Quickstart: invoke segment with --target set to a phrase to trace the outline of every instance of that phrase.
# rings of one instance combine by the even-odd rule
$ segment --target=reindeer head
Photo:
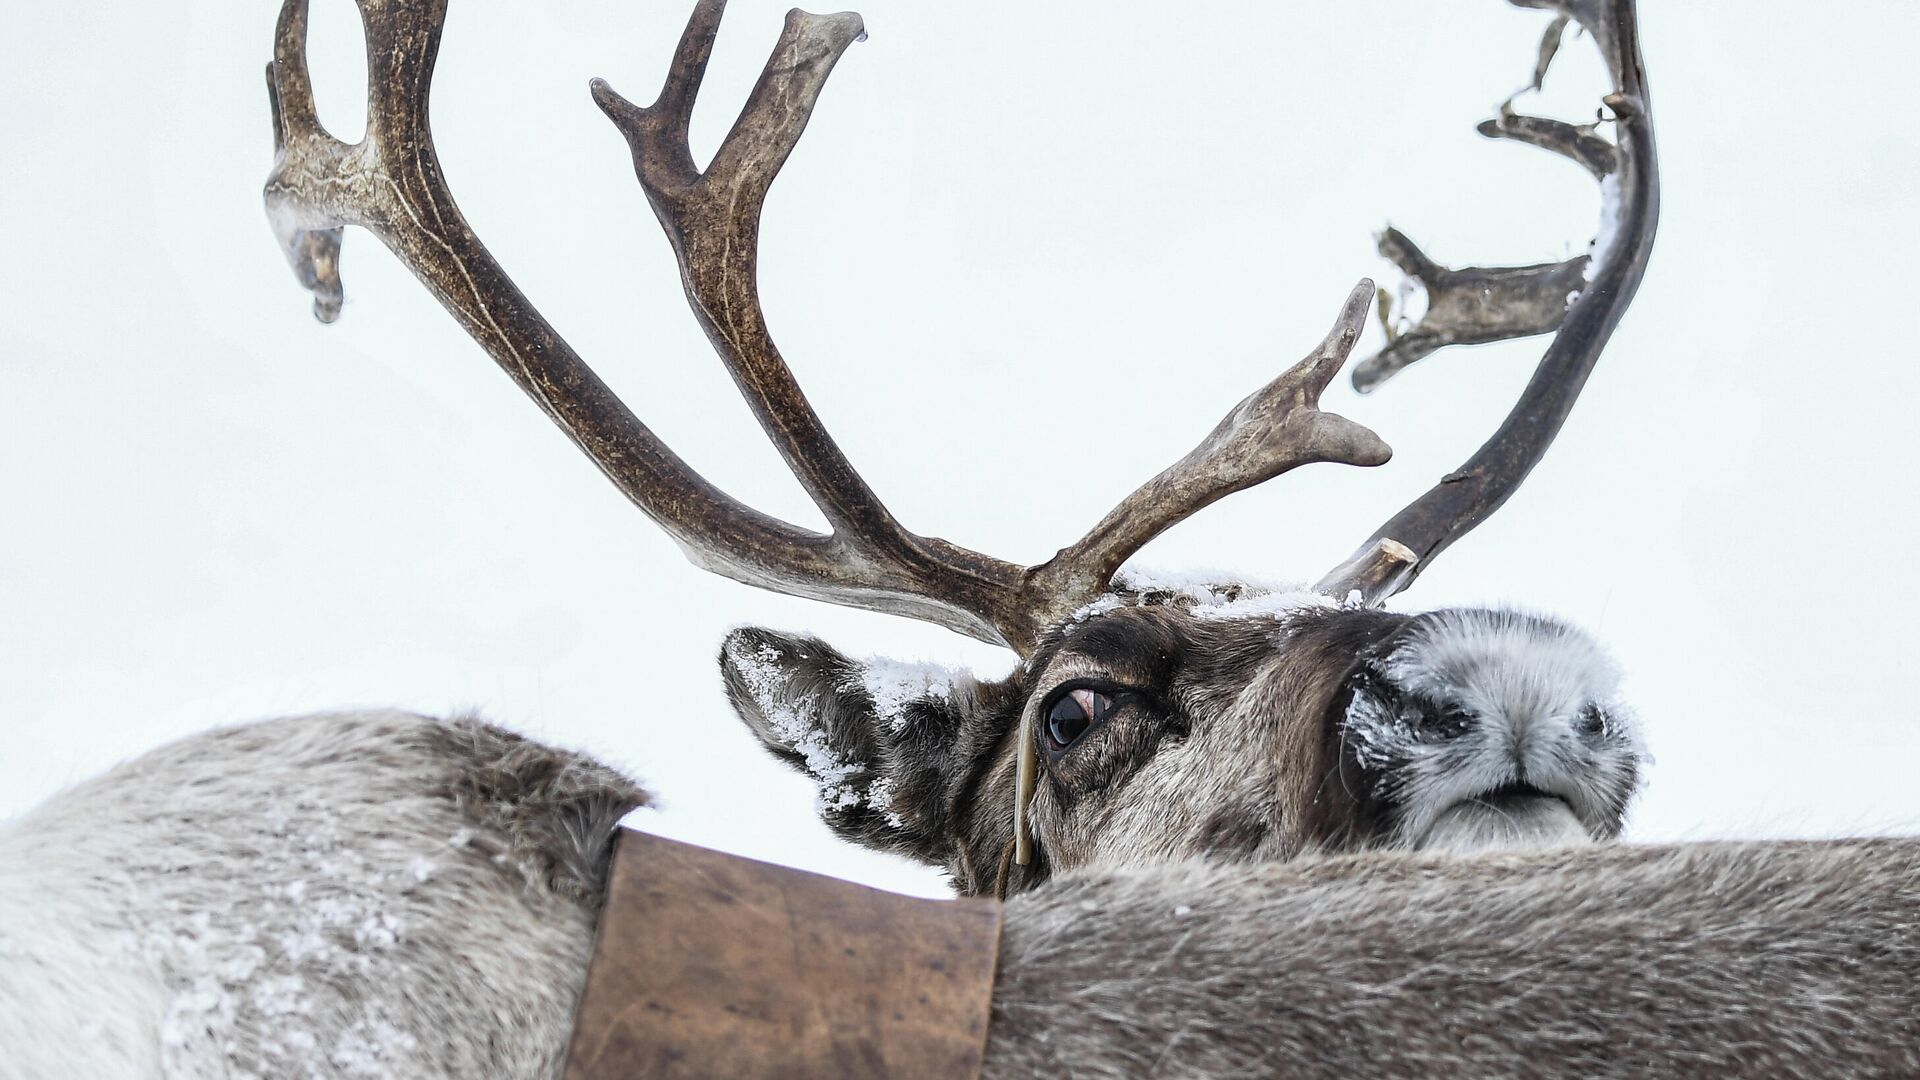
[[[1378,610],[1438,554],[1506,501],[1552,442],[1645,270],[1658,212],[1653,140],[1631,2],[1512,0],[1558,12],[1539,51],[1536,88],[1569,20],[1580,20],[1610,67],[1613,132],[1502,110],[1481,133],[1547,148],[1585,167],[1602,183],[1603,224],[1589,255],[1543,266],[1442,268],[1390,228],[1379,247],[1427,292],[1420,319],[1388,321],[1388,346],[1354,372],[1364,390],[1441,347],[1555,331],[1555,338],[1511,415],[1469,461],[1374,532],[1353,557],[1299,596],[1230,586],[1180,592],[1129,583],[1121,564],[1160,532],[1216,500],[1313,461],[1378,466],[1391,452],[1372,431],[1317,406],[1357,339],[1374,287],[1360,281],[1322,344],[1232,410],[1192,451],[1133,492],[1082,538],[1039,566],[1022,567],[906,530],[864,482],[811,410],[770,336],[757,297],[757,230],[763,201],[843,51],[864,34],[859,16],[792,14],[737,123],[703,171],[687,147],[688,122],[725,5],[699,0],[655,104],[639,108],[596,79],[591,93],[631,146],[637,176],[676,253],[693,310],[769,436],[833,529],[822,535],[758,513],[708,484],[621,403],[508,279],[454,205],[433,148],[426,110],[445,1],[361,0],[371,86],[365,143],[348,147],[319,127],[305,57],[306,0],[285,0],[269,73],[277,152],[265,202],[286,254],[324,321],[340,313],[339,247],[346,224],[376,233],[625,493],[704,568],[764,588],[926,620],[1015,650],[1022,665],[999,683],[849,660],[819,641],[745,629],[728,638],[722,663],[736,707],[769,746],[820,780],[823,813],[847,836],[949,866],[964,889],[1029,883],[1060,867],[1211,852],[1256,859],[1367,845],[1457,848],[1613,836],[1637,772],[1637,740],[1615,701],[1611,667],[1584,636],[1551,620],[1471,609],[1404,615]]]
[[[1458,609],[1411,615],[1334,604],[1314,594],[1190,587],[1132,594],[1054,635],[1007,679],[985,682],[945,669],[848,658],[819,640],[744,628],[730,634],[720,656],[729,696],[750,727],[776,754],[815,778],[824,821],[846,839],[942,865],[963,892],[1016,889],[1076,866],[1148,863],[1199,855],[1238,860],[1286,859],[1306,851],[1389,847],[1459,851],[1584,842],[1616,836],[1643,757],[1630,715],[1618,701],[1615,669],[1588,636],[1555,621],[1504,611]],[[1011,861],[1020,750],[1030,744],[1040,763],[1028,814],[1036,854],[1024,867]]]

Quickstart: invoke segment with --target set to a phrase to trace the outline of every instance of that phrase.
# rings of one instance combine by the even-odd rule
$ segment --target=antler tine
[[[1318,407],[1319,397],[1343,365],[1361,331],[1375,286],[1364,278],[1352,289],[1327,337],[1302,360],[1234,407],[1193,450],[1128,495],[1082,539],[1033,572],[1035,585],[1048,596],[1056,598],[1054,616],[1062,618],[1102,592],[1125,559],[1169,527],[1219,499],[1311,462],[1331,462],[1372,467],[1388,461],[1392,450],[1370,429]]]
[[[315,114],[305,58],[306,0],[285,0],[268,75],[276,138],[276,162],[263,192],[268,214],[299,280],[314,292],[316,316],[328,322],[339,313],[338,247],[343,226],[360,225],[377,234],[504,369],[640,509],[665,529],[697,566],[769,590],[919,618],[991,642],[1023,646],[1038,634],[1013,595],[1019,568],[899,529],[828,439],[770,345],[760,350],[752,334],[763,331],[752,287],[752,249],[727,251],[726,242],[754,236],[761,197],[801,130],[834,58],[860,33],[857,17],[794,14],[723,156],[701,178],[683,144],[686,115],[723,4],[705,0],[697,8],[660,106],[662,142],[678,145],[677,155],[645,164],[650,198],[688,208],[674,237],[677,251],[703,253],[695,269],[682,262],[696,308],[782,451],[836,526],[834,535],[820,535],[757,512],[708,484],[629,411],[522,294],[465,222],[441,174],[428,123],[428,98],[446,0],[359,0],[368,53],[369,103],[366,139],[350,147],[323,131]],[[751,203],[752,226],[727,234],[713,218],[732,196]],[[693,289],[693,278],[744,276],[721,290]]]
[[[773,180],[801,136],[828,75],[846,48],[865,35],[860,17],[849,12],[825,17],[792,10],[771,56],[736,123],[704,173],[696,171],[687,142],[688,123],[724,6],[721,0],[702,0],[692,15],[658,100],[644,109],[633,105],[600,79],[592,81],[593,98],[629,141],[637,176],[676,253],[689,303],[766,433],[852,555],[905,565],[941,566],[959,552],[948,545],[939,550],[903,529],[848,461],[805,398],[768,331],[757,292],[757,239],[763,200]]]
[[[1527,267],[1447,269],[1431,262],[1394,229],[1383,234],[1380,249],[1429,290],[1429,307],[1421,321],[1355,370],[1355,387],[1368,389],[1412,362],[1447,344],[1497,340],[1558,329],[1517,404],[1493,436],[1463,465],[1377,530],[1354,557],[1319,582],[1321,591],[1340,596],[1357,590],[1366,602],[1380,603],[1410,583],[1435,556],[1503,505],[1545,453],[1567,416],[1644,275],[1658,224],[1659,194],[1656,155],[1634,0],[1509,0],[1516,6],[1557,11],[1543,41],[1533,83],[1537,87],[1570,19],[1585,28],[1602,51],[1615,88],[1603,101],[1613,115],[1616,143],[1598,138],[1591,129],[1544,118],[1520,116],[1504,105],[1498,118],[1480,124],[1481,134],[1542,146],[1579,163],[1599,179],[1603,202],[1601,226],[1588,255],[1561,263]],[[1386,563],[1402,563],[1408,550],[1417,561],[1390,569]]]
[[[1389,225],[1378,236],[1378,251],[1424,289],[1428,303],[1420,319],[1408,328],[1395,325],[1384,292],[1380,319],[1389,339],[1386,346],[1354,367],[1353,386],[1362,393],[1370,392],[1402,370],[1447,346],[1484,343],[1553,332],[1566,320],[1569,296],[1581,289],[1589,275],[1589,254],[1558,262],[1509,267],[1446,267],[1430,259],[1403,233]],[[1587,169],[1604,186],[1619,168],[1616,146],[1585,128],[1551,118],[1516,114],[1511,99],[1501,104],[1498,116],[1476,126],[1482,136],[1534,145],[1566,157]],[[1543,36],[1530,89],[1539,90],[1570,18],[1564,13],[1552,21]],[[1539,7],[1552,0],[1511,0],[1519,6]]]
[[[339,172],[339,160],[349,148],[326,132],[318,120],[305,53],[307,4],[288,2],[283,7],[276,25],[274,60],[267,65],[266,76],[273,122],[276,174],[292,175],[304,169],[321,176]],[[276,207],[269,193],[269,217],[284,254],[301,285],[314,295],[313,311],[317,320],[330,323],[338,317],[343,301],[338,259],[344,224],[317,208],[289,204]]]
[[[1425,290],[1428,305],[1416,325],[1404,328],[1393,323],[1388,292],[1381,293],[1381,321],[1389,340],[1379,352],[1357,364],[1351,380],[1356,390],[1367,394],[1403,369],[1448,346],[1485,343],[1554,331],[1565,318],[1568,295],[1583,285],[1587,256],[1563,262],[1513,267],[1445,267],[1431,260],[1403,233],[1389,225],[1379,235],[1378,250]]]
[[[1379,235],[1378,250],[1425,290],[1428,306],[1420,319],[1407,329],[1394,324],[1383,296],[1382,319],[1389,341],[1380,352],[1356,365],[1352,383],[1362,393],[1370,392],[1405,368],[1446,346],[1483,343],[1552,332],[1565,322],[1570,294],[1577,291],[1590,275],[1588,254],[1560,262],[1514,267],[1445,267],[1429,259],[1402,232],[1389,226]],[[1577,126],[1557,119],[1517,114],[1509,97],[1495,117],[1476,126],[1482,136],[1538,146],[1577,162],[1605,186],[1620,169],[1617,146],[1593,133],[1596,125]],[[1602,9],[1586,0],[1509,0],[1517,6],[1561,10],[1544,33],[1529,88],[1538,91],[1570,21],[1578,19],[1606,52],[1618,38],[1611,29],[1591,30]],[[1609,55],[1608,65],[1619,87],[1619,64]]]
[[[1320,396],[1344,364],[1358,338],[1374,291],[1374,282],[1363,278],[1350,292],[1332,329],[1317,347],[1296,364],[1236,405],[1194,449],[1131,493],[1081,539],[1048,562],[1028,570],[1025,583],[1030,606],[1042,613],[1042,627],[1059,626],[1085,605],[1105,593],[1121,563],[1162,531],[1219,499],[1311,462],[1334,462],[1364,466],[1384,464],[1392,451],[1371,429],[1318,408]],[[1016,764],[1013,862],[1023,866],[1031,862],[1033,841],[1026,813],[1039,775],[1037,741],[1030,735],[1021,739]]]

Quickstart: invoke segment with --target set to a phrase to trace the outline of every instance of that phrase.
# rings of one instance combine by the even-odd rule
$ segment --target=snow
[[[803,758],[803,766],[816,783],[816,809],[821,812],[852,809],[861,805],[866,797],[853,778],[867,771],[867,763],[845,759],[831,747],[826,730],[819,724],[818,705],[813,699],[791,700],[787,694],[788,681],[779,650],[764,641],[756,645],[739,636],[729,636],[725,648],[729,661],[741,676],[756,707],[778,740]]]
[[[1300,583],[1268,581],[1211,569],[1184,571],[1149,571],[1128,566],[1115,573],[1113,590],[1074,612],[1066,624],[1072,626],[1123,607],[1171,603],[1183,606],[1195,617],[1206,619],[1284,618],[1305,608],[1333,606],[1340,602]],[[1356,601],[1357,590],[1346,601],[1350,605]]]
[[[1245,595],[1231,601],[1197,606],[1190,612],[1197,617],[1207,619],[1283,618],[1306,608],[1336,606],[1333,599],[1303,587],[1293,589]]]
[[[1345,714],[1345,736],[1357,762],[1367,769],[1384,769],[1393,764],[1405,746],[1412,740],[1419,718],[1417,712],[1404,714],[1389,709],[1372,694],[1354,693]]]
[[[405,869],[362,852],[330,816],[308,812],[300,836],[283,827],[284,848],[268,844],[257,856],[258,903],[211,902],[181,922],[137,932],[132,946],[179,974],[183,983],[168,1003],[158,1034],[171,1060],[205,1061],[209,1052],[229,1060],[229,1077],[253,1075],[230,1065],[248,1031],[263,1017],[274,1021],[273,1035],[256,1046],[274,1063],[274,1076],[386,1076],[417,1047],[415,1038],[381,1018],[399,1007],[374,995],[360,1004],[364,1012],[339,1030],[326,989],[346,977],[365,979],[374,975],[383,957],[407,940],[406,920],[393,909],[402,893],[420,881],[417,868]]]
[[[1623,199],[1619,175],[1616,171],[1603,178],[1600,183],[1601,198],[1600,219],[1590,250],[1590,257],[1583,275],[1586,281],[1591,282],[1598,272],[1615,242],[1621,225]]]
[[[739,674],[755,706],[778,741],[801,756],[804,769],[816,782],[816,811],[851,811],[869,805],[897,829],[907,824],[894,805],[894,778],[875,775],[874,763],[849,758],[834,748],[821,718],[821,703],[810,695],[796,694],[791,688],[786,657],[775,645],[734,634],[725,645],[728,662]],[[875,657],[859,663],[856,675],[838,689],[864,691],[873,702],[875,722],[896,733],[906,730],[909,705],[917,701],[949,702],[963,681],[972,678],[963,668]]]
[[[411,1050],[416,1043],[412,1036],[388,1023],[377,1019],[359,1021],[342,1033],[329,1054],[330,1061],[350,1075],[376,1077],[391,1075],[386,1063],[396,1051]]]
[[[884,776],[870,786],[866,795],[870,804],[877,810],[881,812],[889,825],[895,828],[904,828],[906,823],[902,815],[897,811],[894,801],[894,777]]]
[[[906,707],[914,701],[928,699],[944,702],[950,701],[956,681],[967,677],[965,673],[953,668],[927,663],[904,662],[881,657],[873,657],[861,662],[860,684],[873,702],[877,717],[893,732],[901,732],[907,724]]]

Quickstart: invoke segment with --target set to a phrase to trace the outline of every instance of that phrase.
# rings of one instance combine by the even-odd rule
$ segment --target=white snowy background
[[[1005,670],[1005,654],[934,628],[762,593],[699,572],[614,491],[370,235],[348,234],[344,317],[320,326],[277,252],[259,207],[271,140],[263,80],[276,4],[211,0],[187,5],[26,5],[9,12],[0,63],[0,818],[146,748],[218,723],[356,704],[465,709],[631,767],[663,801],[639,823],[670,835],[895,888],[938,894],[936,874],[839,844],[813,818],[811,785],[765,756],[723,703],[713,659],[723,630],[742,621],[818,632],[847,650]],[[1443,261],[1519,262],[1562,257],[1585,246],[1599,201],[1585,173],[1536,149],[1482,141],[1471,128],[1526,77],[1545,15],[1478,2],[1200,5],[869,2],[870,41],[851,48],[768,205],[762,242],[764,306],[795,372],[842,445],[908,526],[1024,563],[1047,558],[1321,336],[1355,278],[1395,276],[1372,252],[1371,233],[1391,219]],[[1658,761],[1629,828],[1634,840],[1920,830],[1920,722],[1910,689],[1920,528],[1909,254],[1920,241],[1920,131],[1908,119],[1920,7],[1897,0],[1823,6],[1649,2],[1642,20],[1661,146],[1666,214],[1647,281],[1556,447],[1510,506],[1437,562],[1403,606],[1514,601],[1595,629],[1623,662]],[[632,176],[625,146],[585,93],[595,74],[642,102],[656,91],[688,2],[461,3],[451,13],[433,97],[439,150],[460,205],[517,282],[652,427],[728,492],[795,522],[819,520],[763,440],[684,305],[669,251]],[[1376,428],[1398,452],[1378,471],[1313,466],[1207,510],[1146,549],[1137,564],[1312,578],[1477,445],[1509,407],[1546,340],[1533,339],[1437,355],[1366,399],[1340,385],[1327,404]],[[779,30],[779,4],[739,0],[724,27],[693,131],[697,154],[717,145]],[[364,63],[351,5],[324,0],[314,13],[313,60],[323,121],[347,139],[360,133]],[[1586,117],[1605,86],[1589,43],[1571,41],[1538,109]]]

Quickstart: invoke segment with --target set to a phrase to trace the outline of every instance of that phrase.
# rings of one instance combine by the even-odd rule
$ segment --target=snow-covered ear
[[[818,639],[747,627],[730,632],[721,649],[720,664],[730,700],[744,722],[774,754],[813,778],[818,790],[816,807],[828,825],[847,840],[945,866],[953,860],[956,837],[955,801],[996,744],[1002,726],[993,686],[951,669],[874,659],[856,662]]]

